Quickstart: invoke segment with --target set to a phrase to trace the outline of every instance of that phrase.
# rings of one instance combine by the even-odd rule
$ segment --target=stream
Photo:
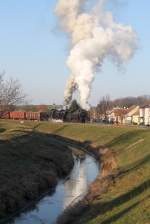
[[[86,153],[85,159],[79,159],[75,158],[75,164],[73,169],[70,174],[66,180],[61,180],[58,184],[54,193],[50,196],[48,195],[41,199],[33,210],[25,213],[21,214],[19,218],[16,218],[13,222],[13,224],[52,224],[56,223],[56,221],[59,215],[70,205],[80,200],[84,197],[88,190],[88,186],[95,180],[99,172],[99,163],[91,156],[87,154]]]

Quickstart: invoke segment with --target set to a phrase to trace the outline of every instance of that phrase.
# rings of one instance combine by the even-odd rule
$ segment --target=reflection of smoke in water
[[[123,25],[114,21],[112,13],[104,10],[104,5],[107,0],[99,0],[97,5],[88,13],[82,10],[84,4],[87,0],[59,0],[56,9],[56,13],[60,18],[63,29],[70,34],[71,39],[72,43],[72,48],[69,56],[67,60],[67,65],[71,71],[71,75],[68,81],[65,92],[65,103],[67,104],[71,101],[74,91],[78,89],[80,96],[80,102],[81,106],[85,109],[89,109],[88,99],[89,99],[91,91],[91,86],[94,79],[96,71],[101,68],[104,60],[107,57],[113,60],[117,64],[119,65],[126,62],[131,59],[134,54],[137,47],[137,36],[131,26]]]
[[[80,165],[80,160],[76,160],[75,163],[74,167],[70,174],[70,179],[67,179],[65,183],[61,181],[57,185],[55,193],[52,195],[47,195],[36,205],[35,209],[32,210],[26,213],[24,213],[14,220],[14,224],[30,224],[37,223],[35,224],[45,223],[49,224],[52,223],[56,223],[56,220],[58,217],[70,203],[73,204],[84,197],[88,189],[89,184],[93,182],[96,178],[99,172],[99,168],[98,165],[93,157],[86,155],[85,160],[82,160],[81,164]]]
[[[88,188],[88,184],[86,176],[86,170],[85,163],[78,161],[75,166],[74,169],[74,171],[77,171],[72,173],[74,174],[70,177],[70,180],[65,182],[64,185],[65,194],[64,209],[69,205],[74,202],[75,202],[82,193],[86,194]]]

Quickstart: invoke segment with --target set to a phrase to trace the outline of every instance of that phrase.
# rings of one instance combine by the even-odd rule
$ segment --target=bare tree
[[[25,98],[25,94],[24,96],[21,85],[18,80],[11,78],[7,80],[6,81],[5,77],[3,72],[1,75],[0,73],[0,111],[3,112],[14,109],[16,105],[21,104]]]
[[[99,114],[105,118],[106,120],[107,116],[107,111],[111,109],[112,107],[112,101],[110,99],[109,95],[107,95],[103,97],[102,98],[97,106],[97,110],[98,114]]]

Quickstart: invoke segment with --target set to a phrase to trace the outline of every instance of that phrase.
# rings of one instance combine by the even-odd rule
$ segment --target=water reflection
[[[85,193],[87,192],[88,186],[85,166],[85,162],[83,161],[78,160],[75,165],[74,170],[72,173],[71,177],[70,175],[70,180],[65,182],[64,185],[64,190],[65,194],[64,201],[64,209],[69,205],[75,203],[75,201],[79,199],[79,196],[82,196],[84,192]]]
[[[58,185],[56,189],[56,192],[51,196],[47,196],[39,202],[37,206],[34,210],[27,213],[23,214],[12,223],[14,224],[54,224],[57,218],[63,211],[67,206],[77,201],[83,197],[86,193],[88,189],[88,185],[92,182],[93,182],[97,175],[99,171],[99,168],[97,163],[94,158],[91,157],[87,155],[84,160],[76,160],[75,165],[71,173],[69,178],[64,182],[61,181]]]

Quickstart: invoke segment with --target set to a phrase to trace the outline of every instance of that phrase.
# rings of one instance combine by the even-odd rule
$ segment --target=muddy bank
[[[55,142],[51,136],[51,135],[39,133],[29,133],[7,140],[0,140],[0,223],[5,223],[6,218],[17,211],[25,207],[31,202],[38,199],[40,195],[50,189],[54,190],[55,187],[59,178],[62,178],[69,174],[69,173],[73,167],[74,162],[71,150],[67,146],[60,143]]]
[[[98,198],[100,198],[103,193],[107,192],[107,191],[109,187],[115,180],[117,165],[115,158],[115,156],[113,152],[107,148],[102,146],[98,148],[90,147],[90,145],[85,144],[85,149],[90,152],[94,154],[98,160],[99,160],[101,169],[99,174],[95,181],[92,183],[87,194],[84,199],[79,202],[73,206],[70,207],[66,209],[64,213],[58,218],[57,223],[58,224],[75,224],[80,223],[80,216],[84,214],[83,213],[88,211],[91,207],[91,202]]]

